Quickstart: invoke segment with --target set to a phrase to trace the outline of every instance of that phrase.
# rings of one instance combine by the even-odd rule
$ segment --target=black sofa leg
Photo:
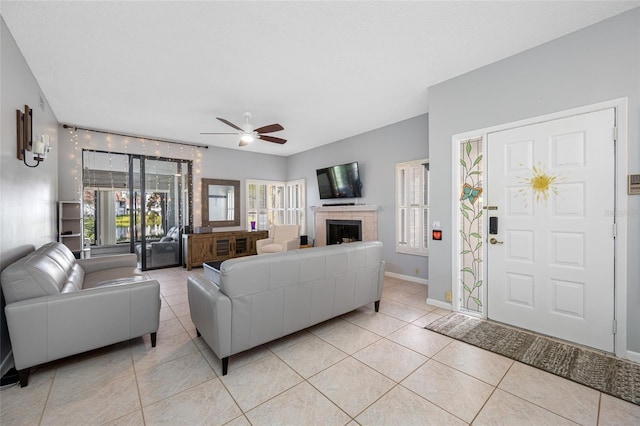
[[[375,312],[379,312],[380,302],[380,300],[376,301],[374,303]]]
[[[197,337],[201,337],[201,334],[197,328],[196,329]]]
[[[31,369],[27,368],[18,371],[18,376],[21,388],[22,387],[27,387],[28,383],[29,376],[30,370]]]
[[[222,372],[223,376],[227,375],[228,367],[229,357],[225,357],[223,358],[222,359]]]
[[[150,334],[150,335],[152,347],[156,347],[157,335],[157,333],[155,332],[151,333]]]

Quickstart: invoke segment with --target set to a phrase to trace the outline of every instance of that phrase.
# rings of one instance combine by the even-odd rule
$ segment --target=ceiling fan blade
[[[286,143],[288,141],[286,140],[281,138],[265,135],[258,135],[258,138],[263,140],[275,143],[282,144]]]
[[[270,133],[280,131],[285,129],[279,124],[272,124],[270,125],[265,126],[255,129],[254,131],[258,133]]]
[[[225,119],[217,117],[216,117],[218,120],[240,131],[242,131],[242,128],[241,128]]]

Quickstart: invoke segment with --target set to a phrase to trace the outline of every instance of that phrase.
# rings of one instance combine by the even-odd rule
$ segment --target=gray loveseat
[[[159,283],[135,272],[136,256],[132,254],[77,260],[66,246],[60,243],[48,243],[13,263],[2,271],[1,283],[6,303],[5,310],[15,365],[22,387],[27,386],[30,367],[150,333],[153,348],[156,343],[156,335],[159,325],[160,300]]]
[[[229,356],[233,355],[348,312],[373,302],[377,312],[382,292],[385,264],[382,258],[382,242],[372,241],[296,250],[280,253],[231,259],[221,263],[219,275],[209,275],[209,279],[201,274],[191,274],[188,279],[188,297],[192,320],[199,334],[222,361],[223,376],[227,373]]]

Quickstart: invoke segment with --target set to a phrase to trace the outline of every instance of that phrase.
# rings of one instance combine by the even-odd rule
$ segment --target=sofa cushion
[[[221,280],[220,281],[220,291],[230,298],[242,296],[267,291],[269,283],[265,278],[269,276],[269,256],[261,256],[259,257],[250,256],[230,259],[223,262],[220,267]]]
[[[75,264],[71,270],[71,272],[67,277],[67,281],[61,290],[61,293],[65,293],[73,291],[77,291],[82,289],[85,276],[85,272],[83,268],[76,264]]]
[[[179,241],[180,237],[180,229],[177,227],[172,227],[167,234],[173,241]]]
[[[45,296],[49,294],[42,289],[40,285],[32,279],[31,274],[26,270],[25,266],[28,259],[35,255],[35,251],[16,261],[3,270],[0,279],[5,300],[7,304],[35,297]]]
[[[25,269],[30,275],[34,281],[36,281],[44,293],[50,295],[58,293],[67,280],[67,275],[65,269],[57,262],[52,258],[48,256],[39,254],[29,258],[25,264]]]
[[[286,247],[282,244],[277,244],[273,243],[275,244],[266,244],[261,246],[261,249],[262,253],[275,253],[282,252],[284,247]]]
[[[72,273],[72,268],[76,265],[76,260],[72,252],[63,244],[53,242],[46,244],[37,250],[40,254],[47,256],[59,264],[64,271],[67,276]]]
[[[36,297],[40,297],[58,293],[66,281],[66,276],[64,272],[56,262],[45,256],[39,256],[29,256],[23,261],[16,262],[5,269],[2,273],[2,286],[5,299],[7,304]]]
[[[75,259],[67,247],[60,243],[52,242],[43,246],[5,268],[2,273],[2,287],[5,299],[7,304],[27,299],[52,295],[60,293],[69,280],[69,275],[73,275],[73,268],[75,264]],[[83,272],[79,271],[74,277],[74,281],[82,282]]]
[[[86,274],[85,273],[83,289],[98,287],[106,284],[122,282],[144,281],[149,279],[145,274],[139,273],[134,273],[132,277],[132,268],[128,267],[121,267],[117,268],[113,268]]]

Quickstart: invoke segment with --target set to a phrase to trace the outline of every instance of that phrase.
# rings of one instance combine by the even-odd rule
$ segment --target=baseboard
[[[401,274],[385,271],[385,276],[389,276],[390,277],[418,283],[428,285],[428,280],[416,277],[403,275]]]
[[[0,377],[4,376],[10,369],[14,367],[13,357],[12,354],[12,350],[10,350],[0,364]]]
[[[427,298],[427,304],[448,310],[452,310],[452,303],[448,302],[445,302],[438,300],[430,298]]]
[[[640,352],[629,351],[628,349],[627,354],[627,359],[635,362],[640,363]]]

